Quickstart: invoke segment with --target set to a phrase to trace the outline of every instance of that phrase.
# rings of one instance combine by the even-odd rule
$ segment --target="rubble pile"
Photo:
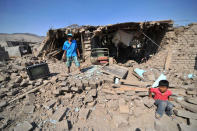
[[[156,49],[157,53],[140,63],[132,59],[127,60],[122,57],[123,62],[119,61],[115,58],[111,58],[114,62],[102,65],[92,65],[88,60],[88,53],[86,52],[85,62],[81,62],[81,72],[76,71],[78,67],[72,66],[71,73],[67,74],[65,62],[60,61],[55,57],[50,56],[61,55],[61,45],[51,43],[53,37],[55,41],[64,39],[56,39],[57,33],[48,36],[44,43],[49,43],[51,44],[41,44],[40,49],[34,50],[33,54],[27,54],[21,57],[17,57],[14,59],[0,61],[0,130],[28,131],[31,130],[52,130],[56,131],[71,130],[85,131],[86,130],[132,130],[145,131],[149,130],[154,131],[175,131],[190,130],[192,131],[197,129],[197,78],[196,69],[191,67],[195,65],[194,59],[196,55],[191,55],[191,62],[187,71],[183,67],[188,65],[187,60],[180,67],[173,62],[177,49],[174,53],[173,50],[179,42],[180,37],[187,34],[190,29],[194,30],[195,24],[183,29],[185,30],[177,31],[179,29],[170,29],[164,35],[160,45],[162,48]],[[159,120],[155,118],[155,113],[156,107],[153,99],[149,99],[148,94],[148,90],[157,86],[159,79],[167,79],[170,84],[169,90],[174,94],[170,97],[174,99],[172,102],[174,106],[173,109],[174,119],[166,115]],[[121,24],[95,27],[93,26],[87,26],[83,35],[88,35],[81,41],[88,41],[95,37],[97,33],[101,35],[107,33],[115,33],[120,27],[125,28],[127,24]],[[47,62],[51,75],[31,81],[25,69],[29,66],[42,63]],[[82,33],[84,28],[73,26],[65,29],[80,29]],[[75,33],[76,38],[81,38],[81,34]],[[196,39],[196,35],[194,32],[191,39]],[[59,35],[66,30],[59,30]],[[189,52],[181,48],[181,52]],[[196,53],[196,50],[191,50],[192,54]],[[194,40],[188,41],[192,42],[196,48]],[[138,25],[140,23],[132,23]]]

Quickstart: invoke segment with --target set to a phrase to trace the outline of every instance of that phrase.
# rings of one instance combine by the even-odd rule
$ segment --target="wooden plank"
[[[146,82],[138,81],[124,80],[122,79],[119,81],[125,83],[123,84],[131,85],[142,86],[146,87],[148,85],[152,85],[152,82]]]
[[[124,85],[120,85],[120,88],[115,88],[115,90],[129,91],[132,91],[130,90],[135,91],[141,92],[140,91],[144,92],[148,91],[148,88],[142,88],[131,86]]]

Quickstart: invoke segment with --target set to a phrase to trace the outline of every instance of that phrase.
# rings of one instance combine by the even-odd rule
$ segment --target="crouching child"
[[[154,96],[155,103],[154,103],[157,107],[155,115],[156,118],[159,119],[162,117],[165,112],[166,112],[167,115],[173,118],[174,118],[172,110],[173,108],[173,104],[169,101],[174,100],[168,96],[171,96],[172,94],[172,93],[169,89],[168,91],[169,83],[167,80],[161,80],[159,83],[158,87],[156,88],[150,88],[149,91],[149,97],[152,98],[153,98],[152,94],[153,92]]]

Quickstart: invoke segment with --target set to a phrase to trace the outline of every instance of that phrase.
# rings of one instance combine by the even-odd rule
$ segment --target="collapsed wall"
[[[174,69],[178,71],[185,71],[185,73],[195,73],[197,68],[197,47],[196,38],[197,26],[196,24],[192,24],[188,26],[175,28],[171,20],[167,20],[165,21],[141,22],[136,22],[122,23],[104,26],[80,26],[74,25],[64,28],[54,30],[50,29],[47,34],[46,38],[38,49],[34,50],[35,56],[46,56],[50,58],[54,57],[60,60],[63,53],[62,48],[63,44],[66,39],[66,34],[73,33],[74,37],[77,41],[80,52],[82,56],[83,61],[88,60],[91,55],[91,49],[96,48],[109,48],[109,56],[113,58],[117,63],[125,63],[129,60],[135,61],[139,64],[143,63],[148,64],[152,67],[158,68],[164,70]]]
[[[51,29],[48,31],[46,39],[43,42],[39,49],[34,50],[36,56],[49,56],[56,57],[60,60],[63,52],[61,48],[63,44],[66,39],[66,33],[73,33],[76,40],[78,44],[79,49],[82,55],[83,60],[87,60],[91,53],[91,49],[96,48],[108,48],[110,54],[108,54],[119,62],[125,62],[128,60],[132,59],[139,63],[143,61],[143,59],[149,59],[151,54],[155,54],[162,45],[160,46],[161,41],[166,32],[173,25],[173,21],[169,20],[164,21],[142,22],[134,22],[122,23],[104,26],[72,26],[60,29],[53,30]]]
[[[175,38],[177,38],[173,45],[172,46],[172,59],[171,64],[172,68],[175,68],[180,71],[184,71],[187,73],[191,73],[196,72],[197,68],[197,23],[193,24],[191,24],[185,27],[181,27],[177,29],[175,29],[175,33],[177,37]]]

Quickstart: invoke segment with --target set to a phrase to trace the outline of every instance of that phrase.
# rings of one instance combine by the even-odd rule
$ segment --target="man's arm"
[[[80,54],[78,49],[77,47],[77,52],[79,58],[80,56]]]
[[[66,49],[63,54],[63,59],[67,58],[66,57]]]
[[[170,101],[174,101],[174,99],[169,96],[168,99]]]
[[[149,88],[149,98],[153,98],[152,95],[151,88]]]

